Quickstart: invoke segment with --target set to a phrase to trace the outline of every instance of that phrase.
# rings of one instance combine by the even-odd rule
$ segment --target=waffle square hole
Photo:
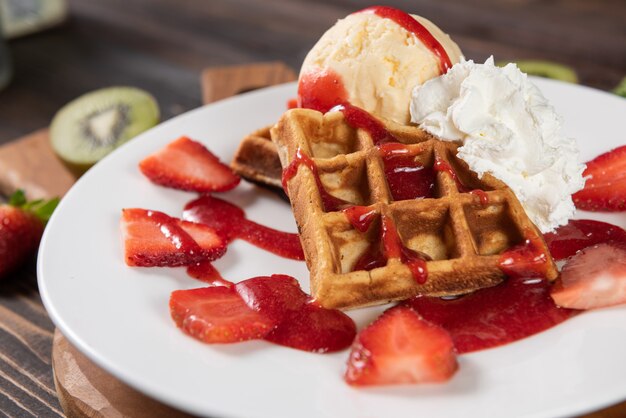
[[[513,246],[522,243],[524,239],[517,226],[511,217],[508,205],[507,203],[482,206],[466,205],[464,208],[465,215],[474,241],[479,255],[494,255],[499,254]]]
[[[340,207],[352,205],[369,205],[371,200],[370,195],[370,187],[364,160],[353,155],[339,156],[331,161],[317,160],[316,163],[321,183],[326,192],[334,197],[343,201],[343,204],[335,205]]]
[[[404,245],[410,249],[416,251],[426,254],[433,260],[443,260],[455,258],[459,256],[455,235],[452,226],[448,206],[441,204],[430,207],[424,207],[425,210],[420,210],[413,205],[403,205],[404,207],[395,207],[393,210],[393,216],[395,220],[399,234]]]
[[[345,274],[354,271],[359,261],[363,262],[362,258],[367,256],[367,254],[380,245],[380,218],[377,214],[366,233],[360,232],[347,220],[344,214],[340,213],[336,213],[326,217],[326,226],[331,242],[331,247],[332,255],[335,265],[339,267],[335,273]]]
[[[342,119],[337,115],[327,114],[324,118],[322,124],[317,127],[314,135],[308,135],[307,138],[313,158],[324,159],[332,158],[338,155],[354,153],[362,148],[361,143],[358,137],[357,131],[344,123],[342,123]],[[311,126],[309,132],[313,130]]]
[[[469,168],[469,165],[451,153],[448,153],[448,163],[453,173],[453,177],[456,176],[457,190],[463,194],[473,190],[477,190],[490,191],[495,189],[479,178],[477,174]]]
[[[386,144],[381,146],[379,151],[383,166],[386,183],[393,201],[397,201],[441,197],[440,187],[437,181],[436,171],[433,169],[434,157],[432,149],[419,145]],[[401,153],[406,150],[406,154]]]

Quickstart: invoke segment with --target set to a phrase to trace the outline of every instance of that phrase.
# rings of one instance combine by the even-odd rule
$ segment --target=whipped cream
[[[458,156],[468,163],[469,167],[481,177],[488,172],[508,185],[516,195],[530,218],[542,232],[550,232],[573,217],[575,209],[571,195],[585,186],[582,174],[585,166],[580,163],[577,145],[573,139],[564,137],[561,132],[561,119],[539,90],[513,63],[501,68],[494,65],[493,56],[483,64],[476,64],[472,61],[463,61],[453,66],[447,73],[414,88],[410,105],[411,121],[418,124],[428,132],[444,140],[461,141],[463,145],[458,149]]]

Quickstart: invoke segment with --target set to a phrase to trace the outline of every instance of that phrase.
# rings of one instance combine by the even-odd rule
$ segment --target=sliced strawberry
[[[570,258],[563,267],[560,277],[552,288],[551,295],[556,304],[560,306],[575,309],[590,309],[611,306],[626,303],[626,245],[617,243],[602,243],[582,250]]]
[[[264,338],[269,341],[285,346],[311,352],[323,353],[340,351],[350,346],[356,334],[356,326],[353,320],[340,310],[323,308],[314,301],[309,301],[299,310],[289,312],[283,320]]]
[[[388,310],[375,321],[359,333],[353,345],[349,358],[345,379],[349,384],[357,386],[420,383],[441,382],[450,379],[457,369],[456,355],[451,337],[445,330],[426,321],[410,308],[405,306],[398,306]]]
[[[231,343],[262,338],[276,325],[273,321],[248,307],[234,289],[221,286],[211,287],[187,290],[179,290],[172,292],[169,303],[171,315],[177,326],[189,335],[206,343]]]
[[[246,280],[237,284],[236,288],[249,307],[278,322],[275,328],[264,338],[274,343],[302,350],[321,353],[339,351],[350,346],[356,334],[356,327],[352,319],[342,312],[334,309],[326,309],[320,306],[301,290],[296,279],[285,275],[273,275],[269,277],[259,277]]]
[[[226,250],[226,244],[216,233],[213,229],[205,225],[190,222],[171,217],[161,212],[135,208],[133,209],[123,209],[122,214],[121,224],[125,247],[125,261],[130,266],[167,266],[171,267],[189,265],[203,261],[213,260],[223,255]]]
[[[309,300],[309,296],[300,289],[299,284],[295,278],[285,275],[274,275],[257,277],[245,280],[236,284],[237,291],[248,306],[277,321],[282,321],[286,316],[288,312],[300,310]]]
[[[626,145],[614,149],[597,157],[591,161],[587,163],[587,167],[583,174],[587,179],[584,189],[574,194],[573,199],[575,204],[578,209],[593,211],[622,211],[626,210]]]
[[[553,233],[544,234],[544,238],[552,256],[556,260],[562,260],[573,255],[578,251],[586,247],[605,242],[620,242],[626,244],[626,231],[620,227],[603,222],[592,220],[570,220],[568,224],[560,227]]]
[[[195,191],[200,193],[229,190],[235,187],[241,179],[234,174],[230,168],[224,164],[202,144],[186,137],[182,137],[169,144],[161,150],[149,156],[140,162],[139,167],[143,174],[155,183],[164,186],[189,191]]]

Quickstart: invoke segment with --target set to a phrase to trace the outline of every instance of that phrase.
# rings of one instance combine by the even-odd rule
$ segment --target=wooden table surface
[[[141,87],[153,93],[160,103],[165,119],[201,105],[199,78],[202,68],[261,61],[282,60],[297,70],[308,49],[336,19],[370,4],[358,1],[209,0],[71,0],[71,18],[65,25],[48,31],[11,41],[15,73],[13,83],[0,94],[0,144],[48,125],[57,108],[80,94],[103,86],[124,84]],[[553,60],[572,66],[578,72],[582,84],[609,90],[626,74],[626,2],[622,0],[507,0],[411,0],[385,3],[429,18],[454,37],[468,58],[482,60],[494,53],[498,60],[532,58]],[[64,416],[55,396],[50,361],[53,326],[39,300],[34,262],[0,284],[0,416],[21,417]],[[593,418],[625,416],[626,407],[593,413]]]

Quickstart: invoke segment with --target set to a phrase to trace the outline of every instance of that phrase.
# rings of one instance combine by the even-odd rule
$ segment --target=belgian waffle
[[[539,231],[529,219],[513,192],[501,182],[489,174],[480,179],[463,161],[456,157],[457,143],[437,140],[418,128],[384,122],[384,127],[415,161],[415,165],[434,170],[431,197],[394,200],[385,172],[384,146],[376,146],[368,130],[352,128],[341,112],[330,112],[324,115],[313,110],[295,109],[285,113],[271,131],[271,137],[277,147],[282,166],[292,171],[293,176],[286,183],[310,274],[311,293],[323,306],[331,308],[353,308],[409,298],[416,295],[443,296],[460,295],[501,282],[505,276],[500,265],[504,253],[530,240],[539,252],[545,253],[545,276],[553,280],[558,273]],[[349,220],[346,209],[352,206],[366,206],[361,212],[370,212],[371,223],[365,230]],[[387,261],[373,269],[355,269],[377,244]],[[388,236],[396,236],[402,251],[387,251],[390,247],[380,244],[384,230]],[[416,276],[414,268],[416,256],[428,273],[426,279]],[[294,160],[302,161],[304,156],[314,165],[298,164]]]
[[[231,167],[235,173],[244,178],[255,183],[276,188],[281,188],[281,176],[282,168],[275,146],[271,140],[270,133],[270,128],[269,126],[253,132],[242,139],[233,159],[231,163]]]

